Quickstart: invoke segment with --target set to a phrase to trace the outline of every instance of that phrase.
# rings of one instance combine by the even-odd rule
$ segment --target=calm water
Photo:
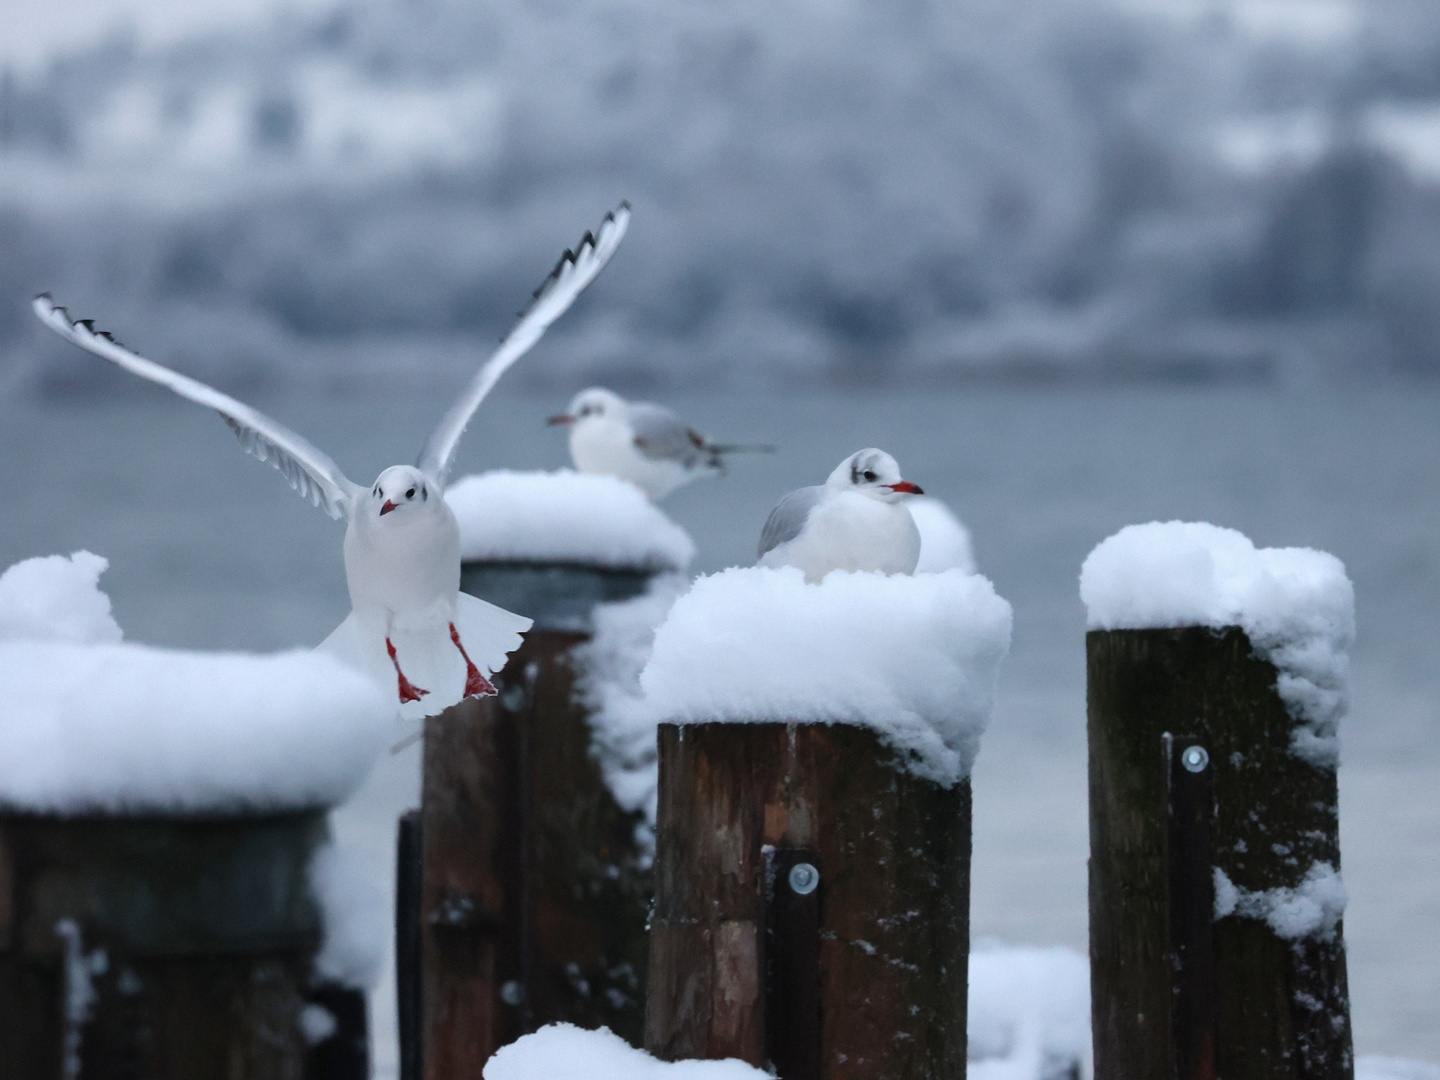
[[[1075,584],[1081,561],[1096,542],[1128,523],[1171,518],[1202,519],[1242,529],[1260,545],[1314,545],[1342,557],[1356,585],[1359,623],[1341,776],[1343,867],[1352,898],[1346,921],[1357,1050],[1440,1060],[1440,736],[1440,390],[1386,387],[1307,392],[1203,389],[1170,390],[716,395],[671,400],[691,420],[725,441],[775,441],[781,453],[737,460],[729,478],[681,491],[666,507],[697,539],[700,571],[751,561],[758,530],[775,498],[791,487],[820,481],[846,453],[869,444],[895,453],[908,477],[948,501],[971,527],[981,568],[1015,607],[1015,636],[995,716],[975,772],[974,930],[977,936],[1085,947],[1084,619]],[[130,639],[186,647],[266,649],[320,641],[348,609],[339,551],[342,528],[293,496],[275,473],[245,457],[216,416],[162,394],[144,392],[116,403],[0,403],[0,452],[6,495],[0,566],[33,555],[89,548],[112,560],[103,582]],[[276,400],[260,403],[326,449],[362,484],[388,464],[410,460],[445,401]],[[551,467],[563,462],[563,437],[542,422],[564,402],[501,392],[485,406],[464,443],[459,471],[498,466]],[[413,797],[413,754],[390,760],[337,828],[373,851],[377,876],[383,876],[396,806]],[[381,1036],[381,1071],[393,1049]]]

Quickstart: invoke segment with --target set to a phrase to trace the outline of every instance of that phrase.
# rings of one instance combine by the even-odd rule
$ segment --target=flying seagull
[[[414,464],[385,468],[368,489],[349,480],[331,458],[276,420],[214,389],[136,354],[86,320],[75,321],[45,293],[35,298],[32,307],[42,322],[72,343],[219,413],[249,453],[275,466],[300,495],[336,519],[348,519],[343,555],[353,612],[321,646],[378,678],[394,677],[402,706],[435,692],[427,708],[434,712],[465,697],[496,693],[488,675],[498,671],[532,621],[459,592],[460,558],[458,521],[442,496],[455,449],[474,412],[503,373],[526,353],[601,271],[618,246],[628,226],[631,208],[624,202],[572,251],[566,250],[507,335],[430,434]]]
[[[761,445],[717,444],[679,419],[671,410],[650,402],[630,402],[606,388],[593,387],[576,394],[565,412],[548,418],[551,425],[570,425],[569,452],[578,472],[619,477],[640,487],[653,503],[701,476],[725,473],[725,454],[740,452],[773,452],[774,447]]]
[[[923,495],[921,487],[902,479],[896,460],[886,452],[868,447],[849,456],[836,467],[824,485],[801,488],[786,494],[767,517],[758,548],[758,565],[772,567],[794,566],[804,571],[807,581],[816,582],[834,570],[913,574],[920,554],[920,534],[910,512],[900,501],[908,494]]]

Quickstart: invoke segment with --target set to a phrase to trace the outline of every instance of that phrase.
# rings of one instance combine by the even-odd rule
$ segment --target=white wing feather
[[[614,211],[607,215],[594,235],[587,232],[574,252],[567,250],[539,288],[513,328],[467,386],[430,435],[417,460],[416,466],[436,484],[443,486],[456,446],[473,414],[503,373],[531,348],[558,317],[562,315],[607,264],[627,230],[631,211],[628,202],[624,202]]]
[[[299,494],[335,518],[341,518],[361,489],[346,478],[334,461],[292,430],[250,407],[206,385],[142,357],[116,342],[109,334],[94,329],[90,320],[71,321],[65,308],[55,305],[48,293],[36,297],[31,305],[40,320],[61,336],[85,350],[113,362],[135,374],[165,386],[181,396],[217,411],[236,434],[245,450],[277,468]]]

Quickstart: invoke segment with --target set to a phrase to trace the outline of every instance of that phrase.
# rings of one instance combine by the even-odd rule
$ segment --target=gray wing
[[[503,373],[530,349],[596,277],[615,252],[629,225],[630,207],[626,201],[606,216],[595,234],[587,232],[574,252],[567,250],[539,288],[518,321],[442,419],[425,444],[416,462],[418,468],[439,485],[443,485],[456,446],[473,414]]]
[[[713,456],[708,453],[705,438],[687,426],[669,409],[648,402],[637,402],[630,405],[628,415],[634,435],[635,445],[645,457],[654,460],[669,460],[678,462],[687,469],[694,468],[704,457],[709,464]]]
[[[783,497],[771,512],[764,525],[757,553],[757,558],[763,557],[767,552],[799,535],[808,519],[810,513],[819,500],[824,489],[820,486],[811,486],[792,491]]]
[[[36,297],[31,305],[42,322],[65,339],[142,377],[161,384],[181,396],[217,411],[237,436],[246,451],[277,468],[298,493],[336,519],[342,516],[362,489],[347,479],[333,460],[296,433],[266,415],[206,385],[145,358],[116,342],[108,333],[95,330],[90,320],[71,321],[65,308],[56,305],[47,293]]]

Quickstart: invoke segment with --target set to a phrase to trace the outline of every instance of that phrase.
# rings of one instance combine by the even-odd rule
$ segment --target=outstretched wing
[[[475,411],[502,374],[534,345],[549,327],[596,277],[616,250],[628,226],[631,211],[628,202],[624,202],[605,217],[596,233],[587,232],[574,252],[567,250],[543,283],[535,291],[531,302],[520,315],[519,320],[433,431],[416,461],[417,468],[442,487],[456,446]]]
[[[183,397],[216,410],[235,433],[246,451],[276,467],[296,491],[334,518],[340,518],[361,489],[349,480],[329,457],[283,425],[248,406],[208,386],[136,354],[115,341],[108,333],[95,330],[90,320],[71,321],[65,308],[55,305],[49,294],[41,294],[31,303],[36,314],[50,329],[83,349],[168,388]]]

